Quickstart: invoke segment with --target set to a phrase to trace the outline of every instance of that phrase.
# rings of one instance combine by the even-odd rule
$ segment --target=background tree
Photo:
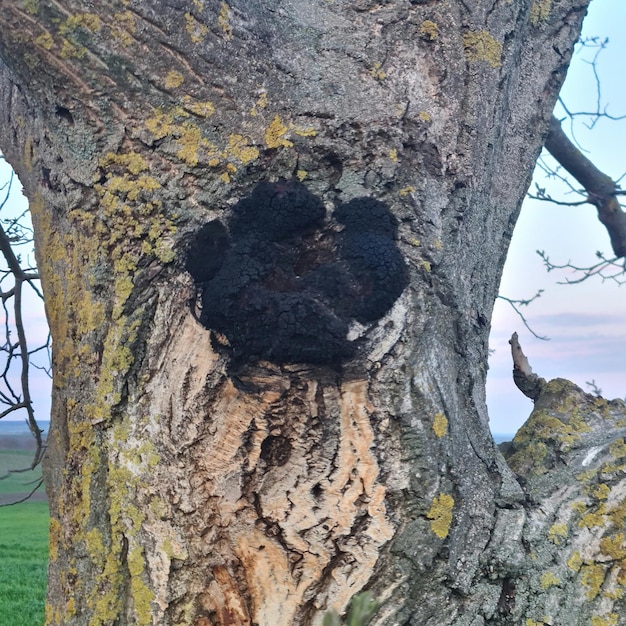
[[[44,358],[41,366],[35,356],[42,352],[49,357],[49,339],[40,345],[29,346],[24,313],[28,306],[29,295],[42,298],[39,282],[39,277],[32,258],[32,231],[24,212],[10,217],[4,217],[0,223],[0,249],[4,262],[0,269],[0,297],[4,311],[3,340],[0,350],[4,357],[0,379],[1,383],[0,392],[0,419],[20,413],[24,414],[30,430],[35,440],[35,451],[31,465],[28,469],[36,467],[41,461],[44,449],[42,432],[37,423],[30,390],[32,368],[36,367],[49,370],[49,358]],[[0,212],[6,213],[6,206],[10,198],[14,177],[12,172],[0,189],[2,196],[0,203]],[[22,471],[16,467],[13,471]]]
[[[593,403],[566,382],[530,384],[538,408],[506,464],[489,434],[484,389],[490,316],[510,238],[584,14],[587,2],[392,2],[305,0],[286,2],[93,2],[24,2],[0,2],[1,147],[20,176],[30,201],[53,348],[53,408],[45,471],[51,510],[51,552],[47,614],[49,624],[319,624],[328,606],[343,612],[352,595],[367,587],[381,603],[373,624],[619,623],[623,582],[623,404]],[[536,380],[517,352],[518,380]]]

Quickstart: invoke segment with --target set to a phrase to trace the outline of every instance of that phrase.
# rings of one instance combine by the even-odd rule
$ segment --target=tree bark
[[[462,2],[283,0],[93,2],[86,14],[84,2],[0,1],[1,148],[22,179],[30,203],[53,343],[53,416],[44,470],[52,514],[47,624],[260,624],[320,624],[328,607],[343,612],[354,595],[367,587],[382,604],[371,623],[441,625],[573,623],[617,624],[623,575],[592,546],[579,551],[581,566],[555,581],[542,577],[566,556],[567,535],[550,531],[560,509],[545,509],[548,487],[535,498],[525,465],[508,466],[489,433],[484,393],[491,313],[512,232],[588,2]],[[240,198],[248,197],[260,180],[298,179],[324,203],[329,219],[340,204],[364,195],[385,202],[398,220],[398,240],[411,282],[382,319],[353,326],[354,354],[331,364],[233,358],[233,342],[197,323],[197,288],[185,268],[195,232],[212,219],[228,224]],[[547,484],[562,477],[557,457],[542,475]],[[577,528],[580,511],[557,523]],[[619,499],[616,478],[607,498]],[[592,578],[595,595],[581,593]],[[607,429],[606,442],[622,431]]]

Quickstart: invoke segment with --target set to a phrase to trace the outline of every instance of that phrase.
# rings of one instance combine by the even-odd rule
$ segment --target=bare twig
[[[496,297],[507,302],[508,302],[517,315],[519,316],[522,322],[529,332],[538,339],[543,340],[549,340],[549,338],[545,336],[541,336],[532,329],[523,313],[519,309],[520,306],[527,306],[541,296],[544,290],[539,290],[534,296],[528,299],[513,299],[500,295]]]

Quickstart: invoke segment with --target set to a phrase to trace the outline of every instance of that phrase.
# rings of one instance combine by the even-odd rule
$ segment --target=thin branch
[[[39,479],[35,487],[25,496],[15,501],[8,503],[4,503],[0,504],[0,507],[12,506],[26,501],[30,499],[35,492],[40,488],[43,483],[43,478]]]
[[[546,336],[541,336],[535,332],[529,324],[525,316],[519,309],[520,306],[527,306],[542,295],[543,290],[539,290],[534,296],[526,300],[518,299],[511,299],[501,295],[496,297],[507,302],[508,302],[512,308],[519,317],[526,328],[530,333],[538,339],[546,341],[550,338]]]
[[[610,177],[599,170],[570,140],[564,133],[558,120],[552,115],[545,147],[552,155],[584,188],[588,196],[588,201],[597,207],[599,220],[603,223],[609,234],[613,251],[617,257],[626,256],[626,216],[615,196],[618,190],[617,185]]]

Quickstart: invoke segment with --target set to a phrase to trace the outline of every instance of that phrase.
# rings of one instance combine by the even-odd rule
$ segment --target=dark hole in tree
[[[227,225],[215,219],[200,227],[188,249],[186,265],[198,286],[202,307],[199,319],[204,326],[226,336],[236,360],[240,362],[260,358],[279,363],[335,364],[356,354],[356,342],[347,339],[350,322],[354,320],[363,323],[373,322],[385,314],[406,287],[408,280],[406,265],[396,245],[397,221],[384,203],[372,198],[357,198],[339,206],[334,213],[334,220],[327,220],[323,202],[298,181],[281,181],[274,183],[262,182],[235,205]]]

